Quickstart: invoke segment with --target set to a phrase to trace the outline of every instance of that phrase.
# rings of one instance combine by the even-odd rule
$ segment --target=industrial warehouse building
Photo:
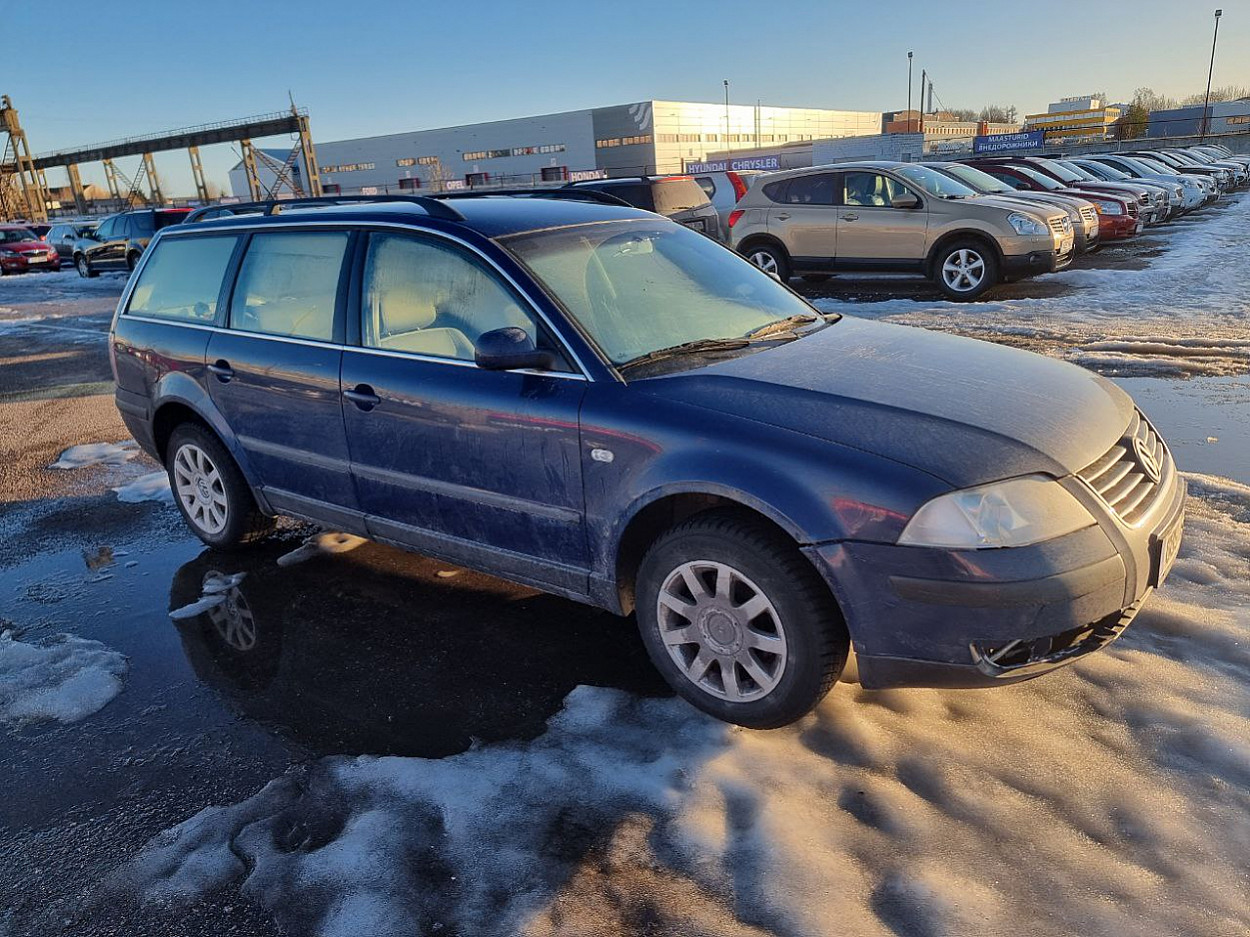
[[[682,172],[686,162],[701,160],[712,150],[730,152],[764,146],[881,133],[883,116],[878,112],[648,100],[629,104],[356,139],[315,143],[321,181],[325,194],[379,194],[408,191],[453,189],[481,185],[524,185],[608,176]],[[269,188],[287,160],[285,153],[257,167],[263,185]],[[240,163],[229,173],[233,195],[248,197],[247,177]]]
[[[1197,135],[1202,132],[1203,105],[1194,105],[1172,109],[1151,111],[1147,128],[1147,137],[1158,138]],[[1211,103],[1208,107],[1208,125],[1206,132],[1209,136],[1231,133],[1243,133],[1250,130],[1250,99]]]

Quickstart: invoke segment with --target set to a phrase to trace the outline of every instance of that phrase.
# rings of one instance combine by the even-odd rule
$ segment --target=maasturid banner
[[[980,135],[975,137],[973,143],[973,153],[990,153],[1039,148],[1044,146],[1044,130],[1039,130],[1004,134]]]

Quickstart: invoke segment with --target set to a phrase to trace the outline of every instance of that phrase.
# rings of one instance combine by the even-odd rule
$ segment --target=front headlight
[[[913,516],[898,539],[898,544],[953,549],[980,549],[1025,546],[1068,534],[1096,524],[1094,517],[1059,483],[1043,475],[1030,475],[941,495],[926,503]]]
[[[0,249],[0,255],[4,256],[13,257],[21,257],[20,253],[16,251],[5,249]]]
[[[1019,235],[1025,236],[1034,235],[1044,235],[1048,233],[1048,229],[1041,222],[1030,216],[1020,213],[1013,213],[1008,216],[1007,221]]]

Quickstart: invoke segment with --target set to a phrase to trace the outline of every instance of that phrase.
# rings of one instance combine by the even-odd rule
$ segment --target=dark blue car
[[[119,410],[140,445],[167,466],[179,509],[204,543],[226,550],[265,535],[279,513],[422,552],[636,618],[654,662],[681,695],[719,718],[758,728],[783,725],[811,710],[853,659],[863,686],[986,686],[1038,675],[1116,639],[1167,572],[1179,548],[1185,486],[1167,448],[1127,395],[1099,376],[1042,356],[949,335],[820,313],[786,287],[711,240],[643,210],[559,199],[482,197],[304,208],[173,226],[158,233],[118,306],[111,341]]]

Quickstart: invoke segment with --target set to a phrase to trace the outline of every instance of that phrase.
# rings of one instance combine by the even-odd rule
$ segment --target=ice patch
[[[115,443],[98,443],[75,445],[63,451],[56,462],[50,464],[48,468],[68,470],[78,469],[93,465],[120,466],[139,454],[140,450],[132,439]]]
[[[657,932],[735,934],[1004,934],[1025,931],[1032,937],[1108,934],[1123,936],[1250,933],[1244,874],[1250,816],[1250,486],[1193,475],[1185,541],[1169,581],[1115,646],[1041,680],[990,691],[869,691],[842,685],[804,721],[775,732],[750,732],[715,723],[678,700],[642,700],[615,690],[580,687],[539,739],[481,746],[447,759],[330,757],[293,770],[239,805],[210,807],[150,841],[115,884],[173,910],[219,889],[237,889],[269,910],[282,930],[325,937],[446,932],[491,935],[631,933],[647,920]]]
[[[96,641],[63,634],[40,646],[16,641],[6,632],[0,635],[0,721],[15,723],[51,720],[67,723],[77,721],[100,710],[120,692],[127,665],[125,656]]]
[[[141,476],[133,481],[124,485],[112,488],[117,495],[119,501],[127,503],[135,503],[150,501],[172,504],[173,498],[167,473],[163,471],[156,471]]]
[[[337,554],[351,551],[367,542],[365,538],[340,532],[322,532],[308,537],[300,547],[279,557],[276,565],[287,567],[304,562],[316,556]]]

